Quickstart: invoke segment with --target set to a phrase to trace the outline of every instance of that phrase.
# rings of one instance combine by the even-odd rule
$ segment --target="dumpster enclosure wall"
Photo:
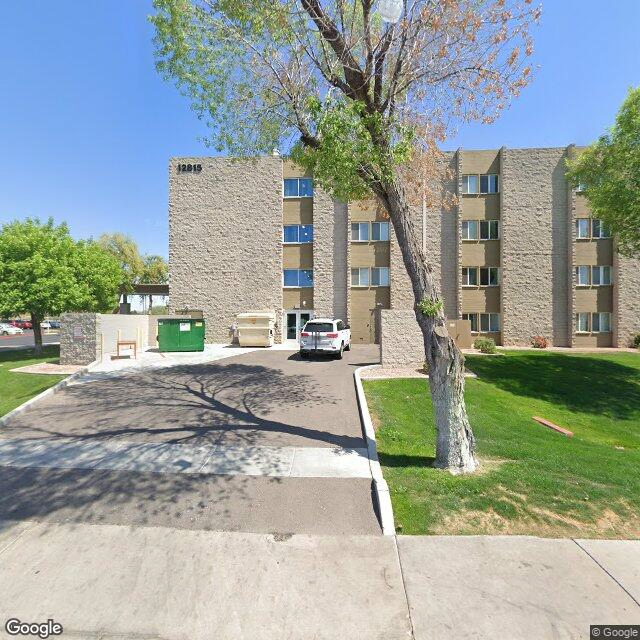
[[[86,365],[106,355],[115,353],[117,349],[118,331],[122,340],[136,340],[138,344],[138,349],[142,350],[148,347],[156,347],[157,325],[158,319],[177,316],[159,316],[136,314],[132,315],[116,314],[76,313],[65,313],[61,315],[60,344],[60,358],[61,364],[73,364]],[[184,318],[189,316],[178,316]]]

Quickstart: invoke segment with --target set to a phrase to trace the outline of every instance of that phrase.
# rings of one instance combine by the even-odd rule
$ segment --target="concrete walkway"
[[[270,535],[159,528],[22,521],[0,523],[0,617],[36,621],[52,618],[64,626],[64,635],[80,639],[113,638],[312,640],[360,639],[371,640],[472,638],[476,640],[561,640],[589,638],[589,624],[640,624],[640,541],[555,540],[521,537],[434,537]]]
[[[59,438],[38,439],[0,439],[0,466],[28,468],[77,469],[140,471],[158,473],[199,473],[203,474],[290,477],[372,478],[366,448],[355,449],[315,447],[275,447],[253,446],[221,447],[214,445],[171,444],[106,441],[90,442]]]

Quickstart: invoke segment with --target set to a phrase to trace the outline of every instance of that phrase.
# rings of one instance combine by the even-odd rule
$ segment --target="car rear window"
[[[304,331],[311,332],[330,332],[334,331],[333,324],[331,323],[313,322],[309,322],[304,326]]]

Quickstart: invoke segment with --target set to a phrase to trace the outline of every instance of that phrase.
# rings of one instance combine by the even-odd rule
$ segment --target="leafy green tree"
[[[191,99],[198,114],[211,124],[211,145],[232,154],[251,157],[278,148],[312,172],[317,183],[336,197],[349,201],[373,195],[389,214],[414,293],[416,319],[422,331],[438,434],[435,464],[459,473],[476,469],[475,444],[464,401],[464,358],[447,332],[442,301],[414,222],[413,207],[438,207],[456,201],[442,186],[448,176],[446,157],[438,150],[450,127],[462,121],[492,122],[528,82],[532,72],[525,59],[534,51],[529,28],[541,12],[527,0],[386,0],[374,6],[374,0],[154,0],[158,70]],[[399,21],[388,9],[395,4],[401,14]]]
[[[617,116],[615,124],[610,131],[582,152],[575,160],[568,162],[568,175],[575,185],[580,185],[594,215],[602,220],[616,237],[618,250],[627,256],[640,256],[640,87],[630,91]]]
[[[122,284],[127,292],[132,292],[134,284],[138,283],[143,279],[145,267],[144,260],[139,251],[138,245],[134,239],[127,235],[119,232],[102,234],[98,239],[98,244],[117,258],[120,263],[123,274]]]
[[[109,311],[117,302],[123,274],[118,261],[108,252],[92,241],[74,241],[66,224],[55,225],[52,219],[44,223],[37,219],[26,219],[5,224],[0,230],[0,314],[8,316],[29,313],[33,325],[36,354],[42,354],[42,338],[40,324],[47,315],[57,315],[66,311]]]
[[[143,274],[143,282],[150,284],[163,284],[167,283],[169,273],[168,264],[164,257],[157,255],[147,254],[143,256],[144,267]],[[149,313],[151,313],[153,306],[152,302],[153,296],[149,294]]]

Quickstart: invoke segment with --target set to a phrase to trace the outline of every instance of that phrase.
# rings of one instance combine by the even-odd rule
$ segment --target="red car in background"
[[[15,320],[10,323],[10,324],[15,327],[22,329],[33,329],[31,321],[23,320]]]

